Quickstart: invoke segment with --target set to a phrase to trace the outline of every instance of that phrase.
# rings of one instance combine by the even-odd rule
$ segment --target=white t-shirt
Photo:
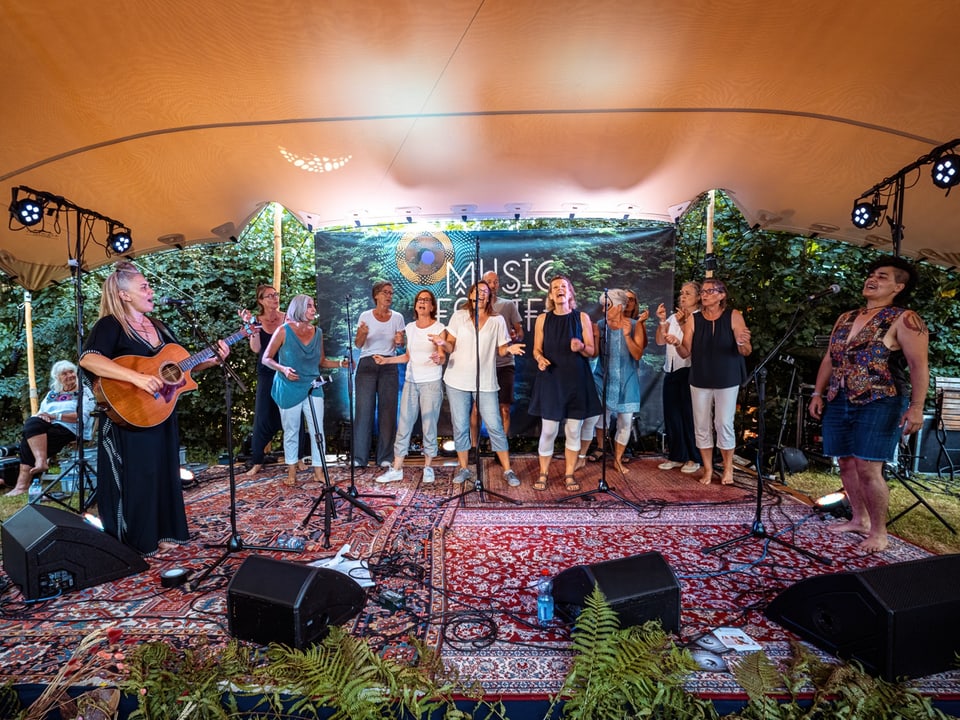
[[[437,348],[427,335],[437,335],[443,332],[445,326],[437,320],[426,328],[419,328],[415,321],[407,324],[406,329],[407,352],[410,357],[406,367],[405,382],[422,383],[441,380],[443,373],[443,366],[435,364],[431,358]]]
[[[396,311],[390,310],[390,319],[383,323],[375,318],[373,310],[366,310],[359,316],[358,327],[360,323],[366,323],[368,327],[368,333],[360,353],[360,358],[376,355],[395,355],[394,337],[396,332],[404,331],[404,321],[402,315]]]
[[[458,310],[453,314],[447,327],[447,332],[456,339],[454,352],[449,356],[444,381],[449,387],[470,392],[477,390],[476,363],[477,358],[476,329],[473,321],[466,310]],[[498,391],[495,357],[500,346],[510,344],[506,323],[501,315],[489,316],[480,329],[480,391]]]
[[[679,355],[675,346],[668,344],[665,347],[665,353],[664,372],[671,372],[691,365],[691,358],[684,359]],[[682,327],[678,322],[676,318],[676,314],[672,314],[667,318],[668,327],[663,335],[675,335],[682,343],[683,335]]]

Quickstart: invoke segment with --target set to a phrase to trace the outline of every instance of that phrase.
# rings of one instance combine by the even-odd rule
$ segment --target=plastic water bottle
[[[537,606],[538,624],[544,626],[550,623],[554,616],[554,599],[552,593],[552,579],[548,570],[545,568],[541,570],[541,575],[537,582]]]
[[[39,477],[34,477],[28,489],[28,501],[31,505],[39,502],[43,493],[41,482]]]
[[[277,543],[278,547],[299,552],[303,552],[305,545],[303,538],[290,534],[284,533],[279,536]]]

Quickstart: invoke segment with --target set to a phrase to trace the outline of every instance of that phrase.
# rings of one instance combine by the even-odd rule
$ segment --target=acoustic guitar
[[[172,414],[180,394],[197,389],[197,383],[190,377],[190,371],[198,365],[215,357],[213,351],[208,348],[193,355],[176,343],[168,343],[153,357],[131,355],[119,356],[112,359],[119,364],[144,374],[157,376],[163,380],[164,386],[155,396],[126,381],[108,378],[99,378],[93,383],[94,395],[106,415],[117,424],[144,428],[153,427],[162,423]],[[223,340],[228,346],[250,336],[259,328],[260,324],[246,324],[242,329]]]

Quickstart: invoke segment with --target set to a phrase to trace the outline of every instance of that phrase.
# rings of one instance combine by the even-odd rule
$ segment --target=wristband
[[[815,391],[812,394],[811,392],[811,397],[821,397],[823,393]]]
[[[56,418],[57,421],[62,421],[62,419],[63,413],[61,412],[59,413],[57,413]]]

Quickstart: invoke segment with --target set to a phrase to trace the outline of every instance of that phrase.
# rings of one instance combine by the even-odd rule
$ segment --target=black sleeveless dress
[[[572,337],[583,338],[583,330],[579,311],[575,310],[565,315],[558,315],[551,311],[545,315],[543,330],[543,354],[551,363],[547,370],[536,372],[528,413],[548,420],[561,421],[568,418],[584,419],[600,415],[602,411],[588,359],[570,349],[570,341]]]

